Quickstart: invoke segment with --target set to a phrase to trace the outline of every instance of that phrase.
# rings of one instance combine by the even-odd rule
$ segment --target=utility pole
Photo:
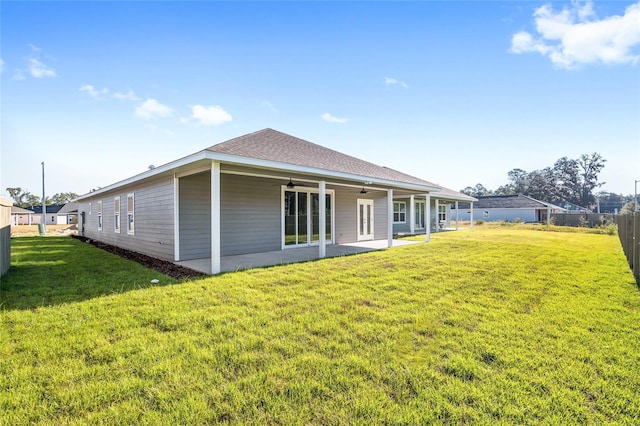
[[[42,217],[43,235],[46,235],[46,206],[45,185],[45,179],[44,162],[42,162],[42,195],[43,193],[42,200]]]

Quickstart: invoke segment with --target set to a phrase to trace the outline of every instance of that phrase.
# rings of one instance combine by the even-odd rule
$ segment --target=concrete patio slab
[[[228,272],[267,266],[281,265],[306,261],[315,260],[319,258],[319,250],[317,246],[309,246],[311,247],[293,248],[282,250],[231,256],[225,256],[221,257],[221,272]],[[370,241],[339,245],[327,245],[326,250],[326,258],[362,253],[377,250],[383,250],[388,248],[388,243],[386,239]],[[209,274],[211,273],[211,258],[198,259],[175,262],[176,264]],[[393,247],[424,243],[421,241],[393,240]]]

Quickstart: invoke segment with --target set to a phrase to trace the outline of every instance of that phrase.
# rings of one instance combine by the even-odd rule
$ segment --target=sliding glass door
[[[283,198],[284,231],[284,246],[305,246],[319,243],[320,236],[319,232],[321,220],[325,220],[326,226],[326,231],[325,240],[332,243],[332,194],[326,194],[326,208],[324,214],[320,211],[319,193],[312,190],[295,190],[285,190]]]

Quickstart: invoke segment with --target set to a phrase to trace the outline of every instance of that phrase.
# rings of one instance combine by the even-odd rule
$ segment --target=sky
[[[534,0],[522,2],[477,1],[369,2],[16,2],[0,1],[0,156],[0,195],[8,187],[18,187],[41,196],[43,161],[47,196],[62,192],[87,193],[224,141],[269,127],[380,165],[390,167],[455,190],[480,183],[492,190],[508,182],[507,173],[515,168],[531,171],[548,167],[561,157],[575,158],[598,151],[608,162],[599,177],[605,191],[631,195],[640,176],[640,1],[547,2]]]

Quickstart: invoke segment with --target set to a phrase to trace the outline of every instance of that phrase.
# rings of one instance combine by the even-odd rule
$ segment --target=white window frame
[[[98,231],[102,231],[103,229],[103,214],[102,209],[103,205],[102,200],[100,200],[98,201],[97,210],[97,214],[98,218],[97,221],[98,227]]]
[[[447,205],[445,204],[440,204],[438,207],[438,221],[439,223],[444,222],[446,222],[447,218]]]
[[[131,235],[135,235],[135,197],[134,193],[128,193],[127,196],[127,234]],[[131,209],[129,201],[131,198]]]
[[[121,200],[120,196],[116,196],[118,197],[114,197],[114,232],[116,233],[120,233],[121,225]]]
[[[288,188],[285,184],[281,188],[281,249],[290,249],[304,247],[318,246],[320,242],[307,239],[307,242],[297,242],[294,244],[286,244],[285,225],[285,192],[295,192],[297,197],[299,192],[307,193],[307,212],[311,212],[311,193],[319,194],[319,189],[309,187],[304,189],[294,188]],[[331,210],[331,241],[327,240],[325,244],[334,244],[336,238],[335,235],[335,213],[336,209],[335,204],[335,191],[327,188],[326,195],[330,196]],[[307,235],[310,236],[312,232],[312,224],[310,220],[307,221]]]
[[[393,223],[395,224],[399,224],[406,223],[406,202],[402,201],[394,201],[393,204]],[[396,213],[398,216],[398,220],[396,220]],[[396,210],[396,205],[398,208],[398,210]]]

